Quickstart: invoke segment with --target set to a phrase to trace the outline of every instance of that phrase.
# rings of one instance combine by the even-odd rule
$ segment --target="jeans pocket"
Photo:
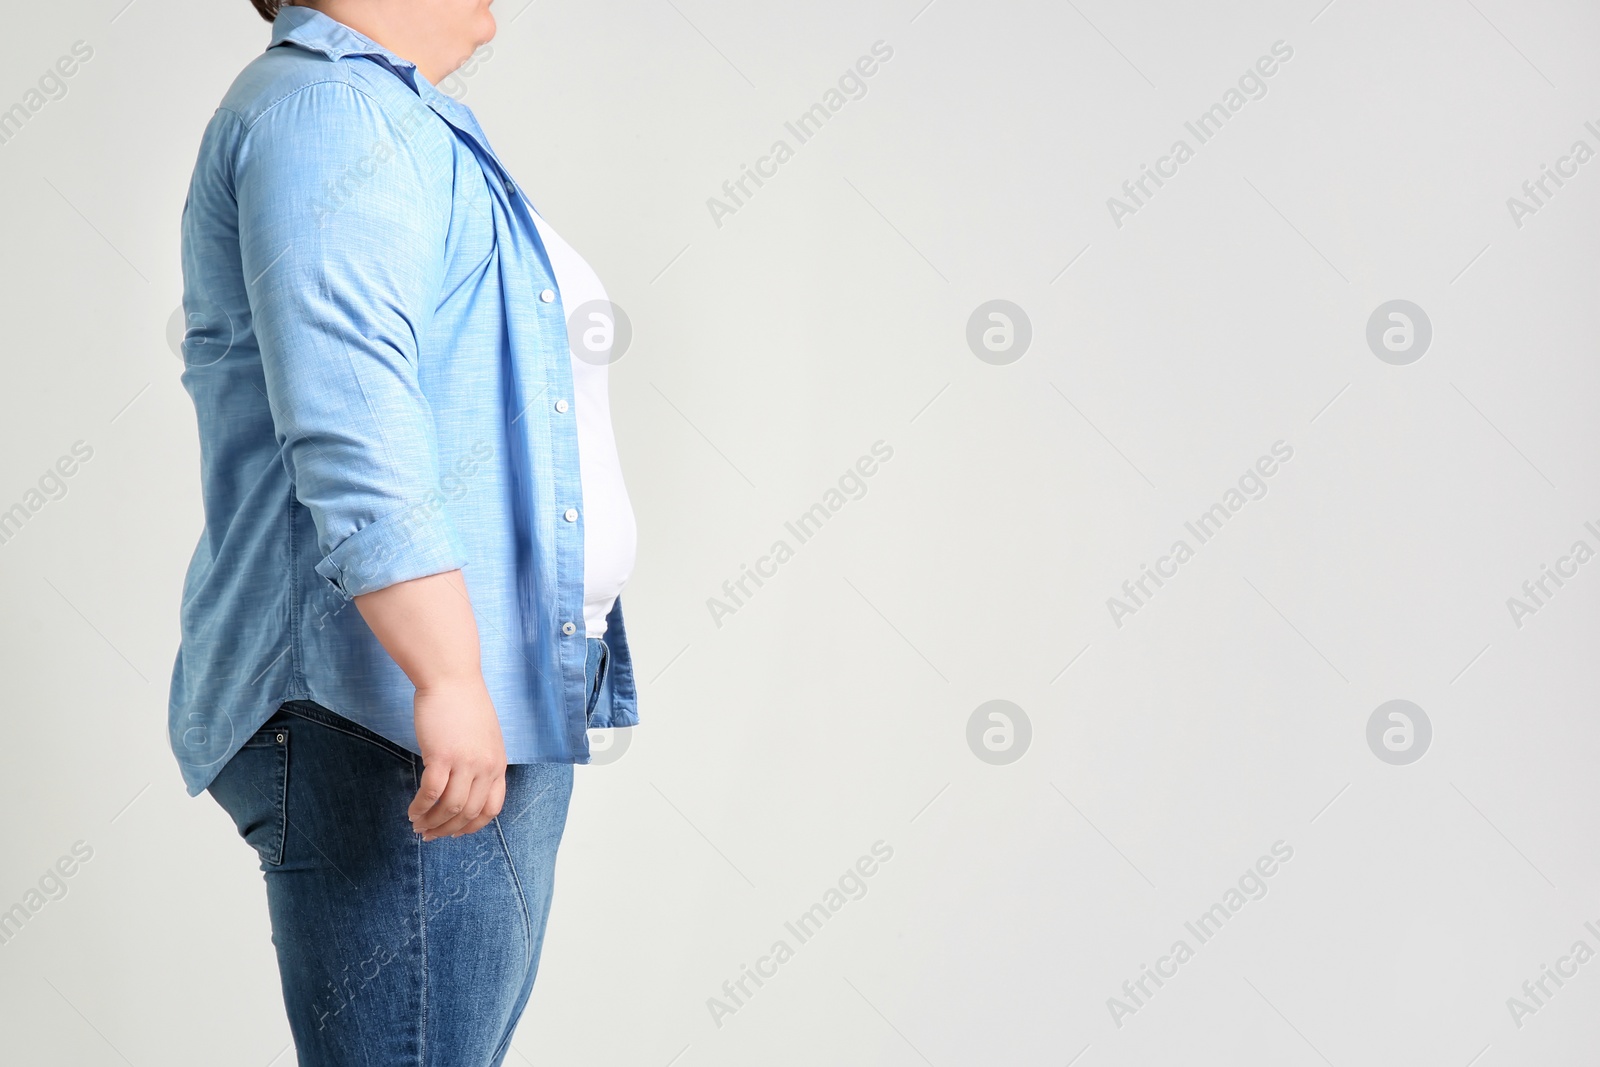
[[[257,853],[263,869],[281,864],[284,856],[287,824],[287,794],[288,755],[291,727],[277,716],[253,736],[227,763],[207,790],[232,819],[239,834]]]
[[[597,662],[595,666],[593,679],[588,688],[585,712],[587,718],[591,717],[599,702],[609,663],[609,648],[602,639],[594,639],[597,644]]]

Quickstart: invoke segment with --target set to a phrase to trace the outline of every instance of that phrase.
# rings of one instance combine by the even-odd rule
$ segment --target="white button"
[[[570,622],[567,622],[562,625],[562,631],[564,635],[571,636],[576,632],[576,627],[574,623]]]
[[[578,517],[578,510],[569,508],[565,511],[564,516],[565,520],[569,522],[575,522]]]
[[[564,413],[569,410],[569,403],[564,398],[555,402],[555,409],[557,412]]]
[[[539,295],[541,301],[548,303],[553,301],[556,295],[554,291],[550,289],[544,289]]]

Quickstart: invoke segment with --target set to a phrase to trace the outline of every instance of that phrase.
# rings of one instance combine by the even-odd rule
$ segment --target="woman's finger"
[[[462,831],[463,835],[469,835],[482,829],[495,819],[503,807],[506,789],[504,776],[500,776],[491,781],[488,797],[482,812]]]
[[[415,827],[428,838],[438,837],[442,828],[455,820],[464,811],[470,796],[473,780],[465,770],[456,767],[451,769],[449,780],[435,804],[414,823]]]
[[[478,817],[487,802],[492,781],[487,774],[480,774],[472,780],[469,792],[459,813],[433,831],[434,835],[440,837],[455,836],[465,831]],[[460,776],[461,771],[452,777]]]
[[[408,808],[408,817],[419,833],[422,828],[422,820],[435,806],[445,791],[450,777],[449,766],[443,762],[426,765],[420,780],[418,792]]]

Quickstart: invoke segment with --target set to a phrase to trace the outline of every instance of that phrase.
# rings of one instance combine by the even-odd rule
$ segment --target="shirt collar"
[[[293,44],[336,60],[351,56],[377,56],[399,71],[415,71],[415,65],[350,27],[313,8],[301,6],[284,6],[273,22],[270,48],[285,44]]]
[[[437,89],[417,69],[415,63],[399,56],[361,33],[313,8],[300,6],[284,6],[273,22],[270,48],[289,43],[337,61],[350,56],[370,56],[389,67],[436,113],[474,140],[500,171],[503,179],[511,186],[511,181],[470,109]]]

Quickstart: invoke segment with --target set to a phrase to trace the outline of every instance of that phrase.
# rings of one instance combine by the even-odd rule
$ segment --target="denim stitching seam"
[[[290,735],[288,730],[283,730],[283,743],[277,746],[280,750],[279,764],[280,770],[279,779],[281,784],[278,800],[278,836],[276,853],[272,865],[277,866],[282,865],[286,851],[286,841],[288,825],[287,801],[289,772],[288,752]]]
[[[426,1062],[428,1009],[428,958],[426,928],[426,894],[425,863],[422,855],[423,841],[421,836],[414,833],[419,907],[418,911],[421,984],[420,991],[418,1049],[418,1067],[424,1067]],[[419,777],[414,762],[412,768],[414,786],[420,787]]]
[[[525,962],[531,963],[532,955],[532,929],[531,918],[528,910],[526,894],[517,871],[509,846],[497,815],[493,821],[497,836],[500,842],[516,889],[524,920],[525,938]]]
[[[532,924],[526,896],[498,815],[492,821],[500,842],[515,886],[523,917],[525,934],[525,968],[531,968],[533,964],[533,947]],[[495,1052],[495,1057],[491,1062],[500,1062],[511,1041],[515,1029],[514,1020]]]

